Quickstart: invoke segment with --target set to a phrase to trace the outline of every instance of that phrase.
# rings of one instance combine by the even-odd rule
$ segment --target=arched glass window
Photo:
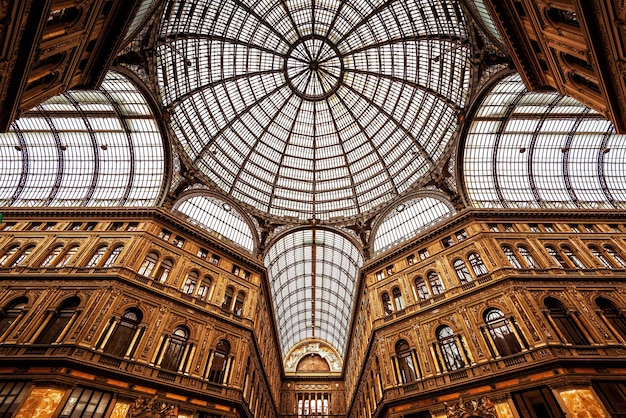
[[[600,308],[602,315],[605,319],[610,325],[622,338],[622,339],[626,339],[626,319],[620,311],[611,301],[607,299],[599,296],[596,300],[596,305]]]
[[[206,301],[209,296],[209,292],[212,285],[212,280],[211,276],[204,276],[199,286],[198,285],[197,297],[201,299]]]
[[[196,271],[191,270],[188,274],[184,284],[183,283],[183,288],[182,290],[184,294],[193,295],[197,285],[198,276],[199,276],[197,271]]]
[[[548,314],[558,328],[565,339],[565,342],[571,343],[577,345],[588,345],[589,341],[588,340],[574,319],[567,311],[561,303],[561,302],[554,298],[549,297],[545,299],[544,303],[548,311]]]
[[[447,371],[453,371],[464,367],[464,361],[460,351],[454,334],[451,328],[447,326],[441,326],[436,333],[437,338],[443,357],[443,358]]]
[[[570,247],[566,246],[561,246],[562,250],[565,255],[569,260],[576,268],[585,269],[587,268],[584,264],[578,257],[571,249]]]
[[[621,268],[626,268],[626,262],[619,252],[612,247],[613,246],[605,245],[604,248],[607,254],[617,262]]]
[[[429,289],[424,280],[421,276],[417,276],[414,281],[419,300],[425,300],[429,298],[430,298],[430,293]]]
[[[231,286],[227,287],[225,292],[224,297],[222,304],[222,309],[226,311],[230,311],[230,309],[232,302],[234,290]]]
[[[414,362],[413,354],[408,343],[404,340],[400,340],[396,345],[396,353],[398,370],[397,370],[399,381],[403,384],[410,383],[416,381],[418,376],[416,365]]]
[[[396,310],[403,310],[405,307],[404,299],[403,298],[400,288],[396,287],[392,289],[392,293]]]
[[[521,245],[520,244],[517,248],[518,252],[522,257],[526,264],[529,268],[537,268],[538,266],[534,258],[530,252],[527,248]]]
[[[173,267],[173,261],[170,259],[164,259],[158,267],[154,277],[154,279],[162,283],[166,282],[167,279]]]
[[[215,350],[209,358],[210,363],[208,366],[208,380],[212,382],[220,384],[225,383],[226,377],[227,360],[230,349],[230,344],[225,340],[220,340],[217,344]]]
[[[0,265],[5,266],[7,266],[7,263],[9,259],[10,259],[16,254],[20,247],[19,245],[15,244],[10,247],[0,258]]]
[[[56,266],[60,268],[66,266],[72,258],[78,251],[79,247],[78,245],[72,245],[74,246],[70,246],[62,257],[58,262]]]
[[[158,260],[158,254],[154,252],[149,252],[146,257],[139,269],[138,274],[149,277],[154,269]]]
[[[124,247],[123,245],[118,245],[109,253],[104,263],[103,262],[103,267],[107,268],[113,266],[116,262]]]
[[[63,250],[63,245],[57,245],[51,250],[42,262],[41,261],[40,267],[51,267],[55,264],[53,263],[61,253]]]
[[[233,311],[234,315],[238,317],[241,317],[243,310],[245,297],[244,293],[240,291],[237,295],[234,306]]]
[[[565,261],[561,255],[559,251],[557,251],[554,247],[550,246],[546,246],[545,248],[548,253],[552,258],[557,265],[562,268],[570,268],[566,265]]]
[[[173,371],[178,371],[181,364],[189,336],[189,332],[187,328],[183,327],[177,327],[167,341],[167,345],[160,364],[162,369]]]
[[[25,312],[25,308],[29,300],[25,297],[20,297],[10,302],[1,313],[0,322],[0,337],[4,336],[7,331],[18,319]]]
[[[487,274],[488,271],[479,254],[477,253],[470,253],[468,256],[468,260],[473,271],[477,278]]]
[[[441,280],[437,273],[433,271],[432,271],[427,274],[427,278],[431,289],[434,296],[442,294],[445,290],[445,289]]]
[[[35,245],[29,245],[26,247],[20,252],[18,254],[11,262],[9,266],[10,267],[14,267],[22,264],[23,261],[26,260],[28,256],[32,253],[35,247]]]
[[[384,313],[386,316],[392,314],[393,312],[393,306],[390,299],[389,295],[387,292],[383,292],[381,296],[382,304]]]
[[[516,254],[511,247],[504,245],[501,247],[508,261],[511,266],[517,269],[522,269],[523,267]]]
[[[102,259],[107,251],[108,247],[105,245],[101,245],[103,246],[98,247],[86,265],[86,267],[93,268],[93,267],[97,267],[99,263]]]
[[[34,344],[51,344],[56,342],[63,337],[64,332],[76,314],[76,310],[80,304],[80,300],[77,296],[67,299],[60,305],[57,311],[49,314],[51,316],[49,322],[42,324],[43,328],[39,334],[35,339]]]
[[[589,246],[589,249],[596,259],[605,267],[610,269],[614,268],[613,264],[612,264],[602,251],[597,247],[595,246]]]
[[[132,308],[125,311],[119,321],[113,325],[115,327],[111,333],[104,347],[104,352],[118,357],[122,357],[127,355],[131,355],[130,351],[131,347],[130,346],[136,334],[143,317],[142,313],[137,309]],[[136,346],[139,342],[135,340],[134,345]]]
[[[472,281],[472,277],[464,261],[460,259],[456,259],[453,263],[453,266],[459,279],[462,285]]]
[[[493,341],[500,356],[506,356],[518,353],[522,350],[522,348],[504,314],[498,309],[493,308],[485,311],[484,318]]]

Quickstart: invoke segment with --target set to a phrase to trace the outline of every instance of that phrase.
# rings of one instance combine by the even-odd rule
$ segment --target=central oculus
[[[326,38],[318,35],[310,35],[300,39],[293,44],[285,56],[284,69],[287,82],[293,91],[303,99],[312,100],[319,100],[326,99],[336,91],[341,83],[343,75],[343,65],[340,52],[337,47]]]

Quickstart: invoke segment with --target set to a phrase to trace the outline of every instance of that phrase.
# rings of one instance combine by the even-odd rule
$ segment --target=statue
[[[173,418],[178,416],[177,406],[163,402],[156,401],[157,395],[148,400],[142,397],[137,398],[128,411],[127,418]]]

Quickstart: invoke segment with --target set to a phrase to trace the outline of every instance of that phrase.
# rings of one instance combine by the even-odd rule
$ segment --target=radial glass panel
[[[172,127],[186,153],[200,170],[224,191],[259,213],[305,220],[314,217],[321,221],[363,214],[398,196],[434,167],[457,129],[459,111],[465,106],[470,77],[470,50],[464,15],[457,2],[437,0],[410,0],[401,2],[377,0],[242,0],[199,0],[193,2],[170,0],[161,27],[157,50],[158,78],[163,105],[170,110]]]
[[[344,352],[352,310],[355,286],[358,275],[358,269],[363,265],[363,258],[359,251],[349,240],[330,230],[310,229],[296,231],[279,239],[269,250],[265,257],[274,305],[280,343],[284,355],[295,345],[307,338],[318,338],[330,343],[342,356]]]
[[[52,98],[28,112],[12,124],[9,133],[0,134],[0,161],[3,176],[0,185],[0,206],[151,206],[156,204],[162,192],[164,177],[164,149],[160,131],[146,100],[128,79],[117,73],[110,72],[106,76],[101,88],[95,91],[82,91],[74,90]]]
[[[617,135],[611,123],[603,119],[602,116],[573,99],[553,92],[547,93],[527,92],[518,74],[501,80],[484,99],[468,132],[463,151],[464,184],[471,204],[476,207],[525,208],[626,208],[626,185],[623,174],[623,163],[626,157],[626,135]]]

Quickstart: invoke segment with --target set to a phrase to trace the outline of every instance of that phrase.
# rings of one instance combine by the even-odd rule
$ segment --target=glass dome
[[[434,167],[453,137],[469,89],[470,48],[463,13],[457,3],[439,0],[409,0],[401,3],[378,0],[286,0],[201,0],[193,2],[170,0],[161,24],[157,49],[158,77],[163,105],[169,110],[172,127],[185,153],[197,168],[229,195],[261,214],[304,220],[314,218],[324,221],[361,216],[401,195]]]

